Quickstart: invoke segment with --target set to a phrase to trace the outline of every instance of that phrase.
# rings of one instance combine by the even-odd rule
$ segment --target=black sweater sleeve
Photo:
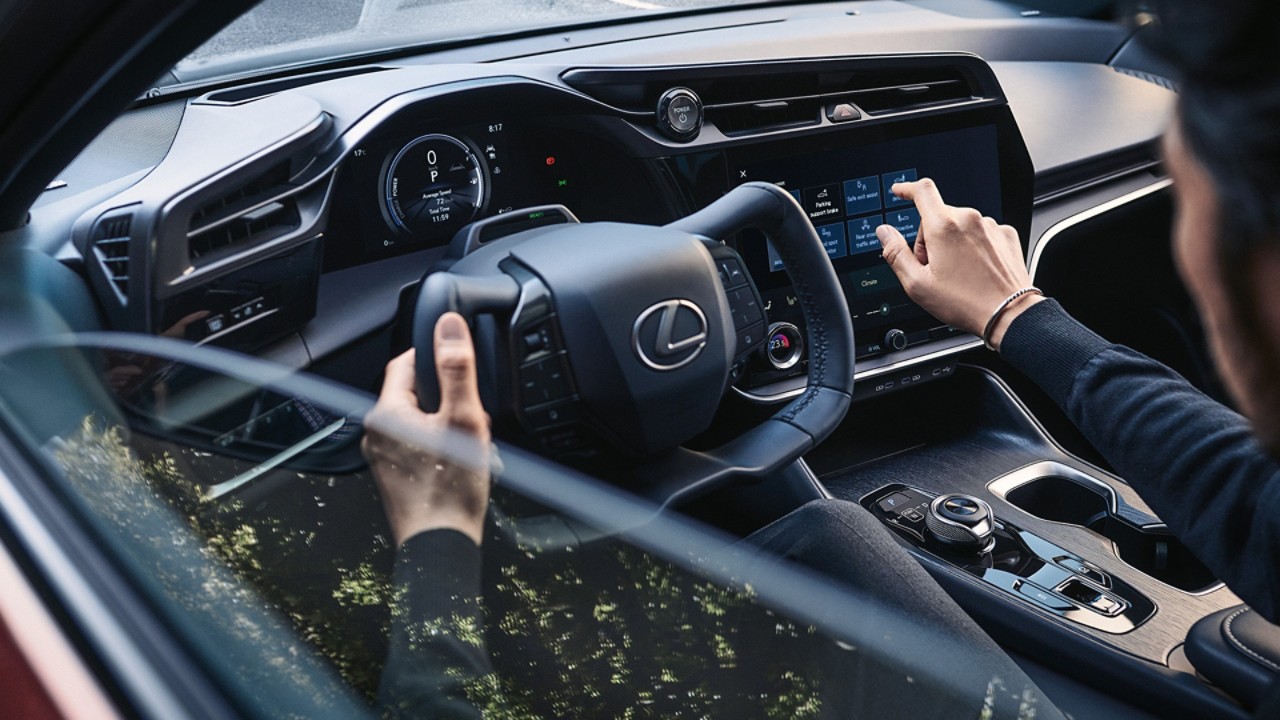
[[[1123,478],[1124,477],[1190,550],[1251,607],[1274,622],[1280,618],[1280,574],[1273,571],[1280,558],[1280,468],[1257,443],[1246,419],[1201,393],[1173,370],[1128,348],[1107,342],[1071,318],[1055,301],[1045,301],[1032,306],[1012,322],[1002,342],[1001,356],[1046,391]]]
[[[467,535],[453,530],[433,530],[413,536],[400,547],[393,573],[393,592],[390,645],[379,688],[379,701],[385,717],[464,719],[482,717],[481,709],[466,691],[483,692],[477,684],[491,676],[491,667],[484,641],[481,605],[481,550]]]

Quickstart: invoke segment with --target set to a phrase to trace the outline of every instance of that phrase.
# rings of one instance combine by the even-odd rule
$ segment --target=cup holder
[[[1091,479],[1086,482],[1060,475],[1042,475],[1016,485],[1001,493],[994,483],[992,488],[1009,503],[1037,517],[1050,521],[1081,526],[1111,540],[1120,558],[1133,567],[1166,584],[1191,593],[1200,592],[1218,584],[1218,580],[1175,536],[1160,528],[1140,527],[1114,514],[1110,489]]]

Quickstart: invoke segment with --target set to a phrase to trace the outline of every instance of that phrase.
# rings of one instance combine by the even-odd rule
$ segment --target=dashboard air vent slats
[[[560,76],[567,85],[630,116],[633,121],[652,121],[660,97],[673,88],[686,88],[703,100],[707,123],[729,137],[831,123],[884,118],[901,113],[942,110],[961,105],[1005,103],[1005,99],[989,67],[979,58],[969,55],[947,53],[931,55],[908,55],[889,57],[861,57],[662,67],[616,67],[572,68]],[[828,118],[830,108],[849,103],[859,113],[857,117]]]
[[[272,239],[297,229],[301,220],[296,202],[291,194],[296,188],[290,182],[290,163],[285,160],[248,183],[203,205],[192,214],[188,231],[188,243],[190,259],[195,260],[224,249],[240,246],[248,242]]]
[[[108,281],[118,292],[123,303],[127,303],[129,291],[129,273],[132,213],[123,213],[111,215],[105,215],[97,221],[92,234],[92,242],[93,254],[101,266]]]
[[[707,116],[727,137],[757,132],[809,125],[815,125],[820,122],[821,102],[815,99],[796,99],[713,107],[707,109]]]
[[[898,112],[969,100],[974,97],[972,90],[967,83],[960,78],[935,81],[862,90],[851,93],[849,98],[865,112],[874,115],[889,112]]]

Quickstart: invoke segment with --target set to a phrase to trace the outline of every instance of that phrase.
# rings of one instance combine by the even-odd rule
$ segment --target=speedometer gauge
[[[485,203],[486,184],[483,167],[475,153],[461,140],[442,134],[428,134],[415,139],[403,147],[388,164],[384,179],[385,208],[389,220],[395,229],[417,236],[442,236],[451,235],[474,218]]]

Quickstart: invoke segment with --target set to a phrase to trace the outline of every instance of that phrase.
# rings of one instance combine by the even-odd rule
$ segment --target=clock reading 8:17
[[[457,138],[441,134],[428,134],[417,138],[405,145],[389,162],[384,177],[384,192],[386,216],[393,229],[416,236],[450,236],[473,219],[484,205],[486,188],[485,172],[479,159],[469,146]]]

